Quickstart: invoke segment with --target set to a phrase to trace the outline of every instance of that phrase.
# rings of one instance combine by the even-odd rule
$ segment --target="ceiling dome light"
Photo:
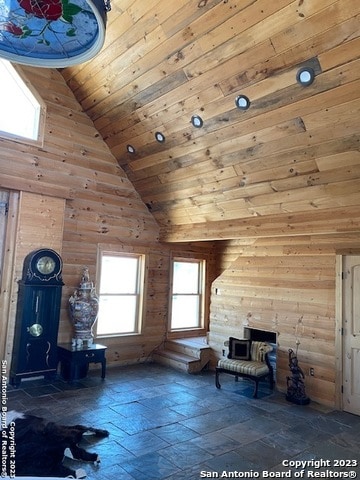
[[[296,79],[299,84],[303,86],[308,86],[312,84],[315,78],[315,74],[314,70],[310,67],[304,67],[300,69],[299,69],[296,76]]]
[[[197,115],[193,115],[191,118],[191,122],[193,126],[197,128],[201,128],[203,125],[203,121],[201,117]]]
[[[102,47],[105,39],[106,14],[110,9],[110,0],[44,0],[40,1],[28,0],[6,0],[6,8],[0,8],[0,57],[15,63],[33,66],[53,68],[60,68],[83,63],[96,55]]]
[[[128,144],[130,145],[127,145],[127,149],[128,153],[133,154],[135,153],[135,149],[132,145]]]
[[[236,107],[242,110],[246,110],[250,107],[250,103],[251,103],[248,97],[244,95],[240,95],[236,97],[235,101]]]
[[[156,140],[160,143],[164,143],[165,141],[165,136],[160,132],[156,132],[155,135]]]

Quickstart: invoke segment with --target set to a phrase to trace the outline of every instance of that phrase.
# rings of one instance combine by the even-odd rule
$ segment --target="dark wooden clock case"
[[[62,259],[58,253],[50,249],[42,249],[31,252],[27,255],[24,261],[22,278],[19,283],[14,342],[10,376],[10,383],[15,386],[19,386],[21,379],[36,376],[44,376],[48,378],[54,378],[57,370],[57,342],[60,313],[62,288],[63,284],[62,277]],[[44,256],[53,258],[55,265],[54,271],[48,274],[41,274],[36,267],[38,260]]]

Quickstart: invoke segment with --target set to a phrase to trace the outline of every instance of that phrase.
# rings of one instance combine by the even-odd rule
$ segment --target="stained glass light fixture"
[[[110,0],[0,0],[0,56],[12,62],[28,65],[53,68],[58,68],[83,63],[97,54],[103,45],[105,37],[106,14],[110,9]]]

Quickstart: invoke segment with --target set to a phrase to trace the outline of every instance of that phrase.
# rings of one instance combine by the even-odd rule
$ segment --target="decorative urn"
[[[79,287],[69,299],[69,306],[70,316],[74,329],[74,336],[72,340],[72,345],[75,347],[82,347],[84,343],[91,346],[93,342],[93,336],[92,329],[97,319],[99,306],[99,301],[95,291],[94,283],[90,281],[88,268],[85,266]]]

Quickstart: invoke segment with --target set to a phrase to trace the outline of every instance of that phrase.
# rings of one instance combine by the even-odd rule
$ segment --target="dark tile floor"
[[[313,403],[308,406],[299,406],[286,402],[282,393],[268,391],[266,384],[261,386],[258,399],[252,399],[252,385],[246,380],[235,382],[232,376],[221,375],[222,390],[215,389],[213,372],[190,375],[153,364],[108,369],[106,379],[102,381],[98,370],[92,370],[86,378],[71,385],[59,379],[50,384],[43,380],[23,381],[18,389],[8,388],[9,408],[30,412],[67,425],[77,423],[108,429],[111,436],[96,443],[85,441],[86,449],[99,452],[102,465],[98,468],[88,464],[76,466],[86,469],[89,480],[193,480],[203,478],[275,478],[281,477],[302,478],[330,477],[332,473],[354,471],[360,475],[360,470],[356,463],[360,461],[360,417],[336,411],[329,411]],[[336,466],[334,461],[354,460],[354,465],[348,464]],[[303,461],[305,466],[288,466],[285,462]]]

